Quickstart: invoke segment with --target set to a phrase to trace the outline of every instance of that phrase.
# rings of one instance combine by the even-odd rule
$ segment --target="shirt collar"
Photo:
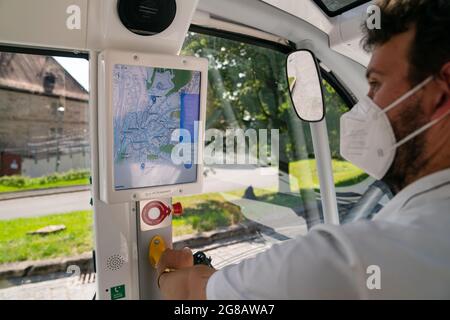
[[[383,219],[387,218],[402,210],[402,208],[416,196],[431,190],[447,183],[450,185],[450,169],[446,169],[432,174],[422,178],[411,184],[405,188],[400,192],[376,215],[375,214],[374,220]]]

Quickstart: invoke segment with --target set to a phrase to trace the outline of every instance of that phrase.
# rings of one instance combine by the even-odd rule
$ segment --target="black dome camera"
[[[118,11],[119,17],[123,25],[130,31],[139,35],[148,36],[157,34],[163,31],[169,27],[175,18],[177,8],[175,0],[118,0]]]

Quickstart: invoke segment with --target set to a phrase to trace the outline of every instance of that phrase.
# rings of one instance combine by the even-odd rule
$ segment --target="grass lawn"
[[[289,163],[289,170],[292,177],[298,181],[291,181],[291,185],[293,185],[297,182],[300,189],[319,189],[319,180],[315,161],[313,158],[308,160],[302,160]],[[338,187],[350,186],[358,183],[364,180],[368,177],[361,169],[346,161],[332,159],[332,166],[335,185]]]
[[[180,217],[173,217],[173,235],[175,236],[213,230],[220,227],[224,227],[239,223],[245,219],[239,207],[226,201],[220,193],[211,193],[199,195],[180,197],[174,197],[173,201],[182,203],[184,210],[184,214]]]
[[[0,220],[0,263],[17,262],[17,261],[45,259],[64,256],[70,256],[92,250],[93,246],[92,229],[93,222],[92,215],[92,211],[80,211],[67,214],[60,214],[41,217],[29,218],[22,218],[10,220]],[[27,232],[33,231],[46,226],[64,224],[66,229],[57,233],[46,235],[28,235]]]

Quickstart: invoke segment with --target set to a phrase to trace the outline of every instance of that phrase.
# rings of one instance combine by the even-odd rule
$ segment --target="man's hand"
[[[209,278],[216,270],[204,265],[193,265],[193,258],[192,251],[186,247],[185,249],[181,250],[166,249],[162,255],[158,264],[157,269],[159,277],[159,282],[162,294],[165,299],[180,300],[190,299],[191,300],[202,300],[206,299],[206,285]],[[167,273],[163,273],[166,268],[176,270]]]

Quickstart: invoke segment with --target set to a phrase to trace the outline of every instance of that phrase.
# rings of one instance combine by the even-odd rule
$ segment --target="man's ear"
[[[444,82],[445,82],[447,86],[447,90],[449,90],[450,92],[450,61],[443,66],[439,74],[443,81]]]
[[[437,79],[437,81],[441,95],[438,102],[434,113],[432,117],[434,119],[438,118],[449,112],[450,112],[450,61],[444,65],[441,70]]]

